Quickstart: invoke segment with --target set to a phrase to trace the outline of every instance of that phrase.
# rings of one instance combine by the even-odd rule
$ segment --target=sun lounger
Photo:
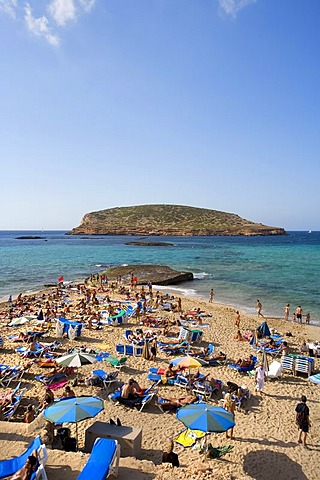
[[[117,477],[118,473],[120,453],[120,446],[116,440],[105,438],[97,438],[94,444],[88,461],[78,477],[77,480],[104,480],[109,478],[112,476]]]
[[[295,360],[294,369],[296,375],[297,372],[306,374],[309,376],[312,374],[314,366],[314,360],[312,357],[308,357],[298,356]]]
[[[53,383],[58,380],[60,380],[63,378],[67,377],[67,374],[63,372],[49,376],[41,375],[37,375],[36,374],[35,379],[46,385],[49,385]]]
[[[121,355],[134,356],[139,357],[137,356],[142,356],[143,347],[141,346],[130,344],[117,344],[116,347],[116,352]]]
[[[13,400],[11,405],[8,406],[4,413],[4,420],[8,421],[13,417],[17,410],[26,391],[25,387],[24,389],[18,390],[17,393],[13,396]]]
[[[119,359],[110,355],[104,359],[104,361],[113,367],[118,369],[121,370],[125,365],[127,361],[127,357],[123,357]]]
[[[315,384],[316,384],[320,385],[320,374],[316,374],[314,375],[309,377],[308,380]]]
[[[46,473],[44,469],[44,466],[47,461],[48,457],[47,451],[45,445],[42,444],[39,435],[30,445],[26,451],[21,455],[8,460],[4,460],[0,462],[0,479],[10,477],[23,467],[28,457],[36,450],[39,463],[37,471],[33,473],[30,480],[37,479],[47,480]]]
[[[229,364],[229,368],[235,369],[236,370],[240,373],[244,373],[249,372],[253,370],[254,370],[255,366],[257,362],[257,357],[253,356],[252,358],[253,360],[253,364],[247,367],[239,367],[238,365],[234,364]]]
[[[189,380],[185,377],[181,375],[177,375],[177,376],[174,383],[177,386],[188,389],[189,388],[191,387]]]
[[[150,381],[158,383],[158,384],[161,383],[169,385],[175,385],[175,378],[168,378],[163,375],[154,373],[150,373],[147,378]]]
[[[26,369],[20,366],[12,367],[9,366],[5,371],[0,381],[0,385],[4,387],[8,387],[12,381],[17,380],[19,380],[23,375]]]
[[[102,383],[105,389],[109,388],[111,384],[117,382],[118,380],[118,376],[119,372],[117,371],[108,373],[103,370],[99,369],[97,370],[93,370],[92,373],[93,375],[97,376]]]
[[[290,356],[286,356],[286,355],[282,357],[281,361],[281,365],[283,370],[288,370],[292,373],[294,374],[295,370],[294,365],[294,358]]]

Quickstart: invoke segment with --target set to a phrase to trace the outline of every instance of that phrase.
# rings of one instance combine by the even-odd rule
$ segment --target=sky
[[[291,230],[320,230],[320,95],[320,1],[314,0],[0,0],[0,230],[39,229],[69,229],[79,225],[84,213],[119,206],[166,203],[203,207],[235,213],[250,220]]]

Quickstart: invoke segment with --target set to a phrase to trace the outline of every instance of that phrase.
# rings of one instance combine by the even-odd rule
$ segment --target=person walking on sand
[[[239,330],[240,326],[240,315],[239,311],[236,311],[235,322],[235,326],[239,327],[238,328]]]
[[[298,322],[301,323],[302,323],[302,317],[303,311],[301,307],[302,306],[298,306],[295,313],[296,313],[296,317]]]
[[[306,404],[307,400],[306,396],[302,395],[301,397],[301,401],[302,402],[297,405],[295,410],[296,414],[296,422],[299,428],[299,430],[298,443],[302,443],[304,448],[308,449],[307,445],[306,444],[307,434],[309,431],[310,424],[309,413],[309,409],[307,405]]]
[[[290,306],[290,304],[287,304],[284,308],[285,315],[284,318],[287,322],[289,320]]]
[[[235,414],[236,404],[234,400],[233,401],[230,393],[226,393],[224,399],[223,403],[223,407],[224,409],[232,414],[234,421]],[[234,439],[234,428],[233,426],[230,430],[230,438],[233,439]],[[226,438],[229,438],[228,431],[226,431]]]
[[[209,302],[212,303],[213,303],[213,301],[215,293],[213,289],[213,287],[210,291]]]
[[[256,383],[255,390],[261,393],[262,395],[264,388],[264,384],[267,378],[267,375],[263,365],[263,363],[260,363],[258,367],[256,368],[255,373],[255,379]]]
[[[261,313],[262,307],[262,305],[259,299],[257,299],[257,305],[256,303],[257,313],[258,317],[262,316],[264,319],[264,315]]]

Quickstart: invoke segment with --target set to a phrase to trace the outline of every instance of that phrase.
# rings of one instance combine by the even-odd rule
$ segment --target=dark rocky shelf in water
[[[22,236],[16,237],[16,239],[25,240],[31,239],[32,240],[37,239],[41,239],[45,240],[45,237],[37,236],[29,235],[31,236],[25,235],[27,236]]]
[[[130,283],[132,275],[138,279],[137,284],[140,285],[146,285],[149,280],[154,284],[161,285],[172,285],[187,281],[191,281],[194,277],[192,272],[183,272],[174,270],[167,266],[159,265],[129,265],[125,266],[113,267],[108,269],[104,272],[110,281],[118,279],[120,277],[126,283]]]
[[[131,241],[133,242],[129,242],[125,243],[125,245],[142,246],[150,246],[163,247],[174,246],[174,244],[166,242],[153,242],[135,241]]]

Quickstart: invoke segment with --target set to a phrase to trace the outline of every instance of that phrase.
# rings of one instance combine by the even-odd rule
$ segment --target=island
[[[126,207],[118,207],[89,213],[84,216],[80,225],[66,234],[73,235],[124,235],[147,236],[230,236],[243,235],[247,236],[256,235],[285,235],[286,231],[280,227],[273,227],[250,221],[243,218],[236,214],[214,210],[187,206],[163,204],[159,205],[145,205]]]
[[[121,276],[121,280],[125,283],[130,283],[132,277],[137,277],[137,285],[146,285],[150,280],[153,284],[160,285],[172,285],[187,281],[193,280],[193,272],[185,272],[177,271],[167,266],[161,265],[128,265],[126,266],[121,266],[108,268],[108,269],[100,274],[101,275],[105,274],[108,278],[109,281],[118,280]]]

